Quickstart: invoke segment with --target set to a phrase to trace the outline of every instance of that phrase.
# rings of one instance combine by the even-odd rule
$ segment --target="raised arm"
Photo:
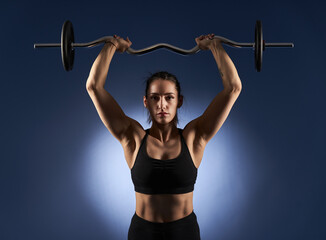
[[[214,38],[212,33],[211,35],[203,36],[196,38],[196,41],[200,48],[204,50],[210,50],[212,53],[216,61],[222,80],[224,88],[221,92],[217,94],[205,111],[199,118],[195,119],[195,124],[194,124],[197,137],[202,140],[206,143],[216,134],[223,124],[227,118],[230,112],[242,89],[242,85],[236,69],[232,61],[228,55],[223,48],[221,43],[218,39]]]
[[[124,40],[117,36],[114,36],[110,41],[105,44],[100,53],[96,59],[93,64],[86,84],[86,88],[89,94],[103,123],[114,137],[118,139],[121,143],[123,141],[126,131],[130,125],[131,119],[126,116],[121,108],[109,92],[104,89],[105,82],[107,77],[109,66],[114,54],[117,50],[120,52],[124,52],[131,44],[130,40],[127,37],[127,41]]]

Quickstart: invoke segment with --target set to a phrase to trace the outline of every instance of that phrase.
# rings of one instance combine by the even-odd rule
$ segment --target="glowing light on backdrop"
[[[124,157],[123,150],[120,144],[109,132],[102,128],[99,132],[95,132],[89,143],[86,154],[84,154],[84,170],[83,184],[85,192],[91,203],[99,215],[108,224],[119,232],[126,231],[129,226],[128,223],[135,208],[135,198],[133,188],[131,182],[130,171]]]
[[[245,160],[250,158],[251,136],[243,131],[240,124],[235,121],[228,120],[219,132],[208,144],[205,151],[201,166],[199,167],[197,180],[194,193],[194,210],[198,217],[198,221],[204,237],[206,231],[217,226],[222,231],[233,231],[232,229],[236,224],[236,220],[240,216],[254,189],[249,176],[252,170],[248,170],[248,162]],[[127,233],[131,218],[135,210],[135,195],[129,168],[125,160],[123,150],[119,142],[104,128],[100,128],[90,139],[89,143],[85,149],[84,158],[83,179],[83,185],[85,193],[91,204],[105,223],[109,225],[119,233],[123,232]],[[130,114],[136,119],[146,128],[146,113],[141,115]],[[182,119],[186,124],[193,119],[183,115]]]

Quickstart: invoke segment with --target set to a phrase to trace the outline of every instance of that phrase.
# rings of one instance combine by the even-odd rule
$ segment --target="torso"
[[[182,194],[146,194],[135,192],[136,196],[136,214],[140,217],[148,221],[155,222],[168,222],[177,220],[189,215],[193,210],[193,192]],[[149,135],[147,136],[146,142],[147,146],[146,150],[149,157],[161,160],[172,159],[178,157],[181,151],[181,142],[180,135],[170,140],[166,144],[161,144],[158,140]],[[205,144],[196,142],[195,135],[185,128],[182,134],[184,138],[195,166],[198,168],[201,162],[204,152]],[[143,138],[145,137],[146,133],[143,129],[139,129],[138,133],[128,139],[134,139],[134,141],[130,140],[127,144],[123,145],[126,160],[130,169],[132,169]]]

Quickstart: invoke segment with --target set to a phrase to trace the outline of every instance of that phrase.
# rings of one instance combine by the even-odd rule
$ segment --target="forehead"
[[[168,80],[158,79],[152,82],[149,87],[149,93],[164,93],[168,92],[173,93],[177,93],[176,86],[174,82]]]

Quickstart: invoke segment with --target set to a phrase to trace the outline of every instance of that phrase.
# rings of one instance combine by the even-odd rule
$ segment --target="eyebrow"
[[[171,92],[167,93],[163,94],[165,95],[175,95],[175,93]],[[155,93],[149,93],[152,95],[159,95],[161,94],[157,93],[153,92]]]

